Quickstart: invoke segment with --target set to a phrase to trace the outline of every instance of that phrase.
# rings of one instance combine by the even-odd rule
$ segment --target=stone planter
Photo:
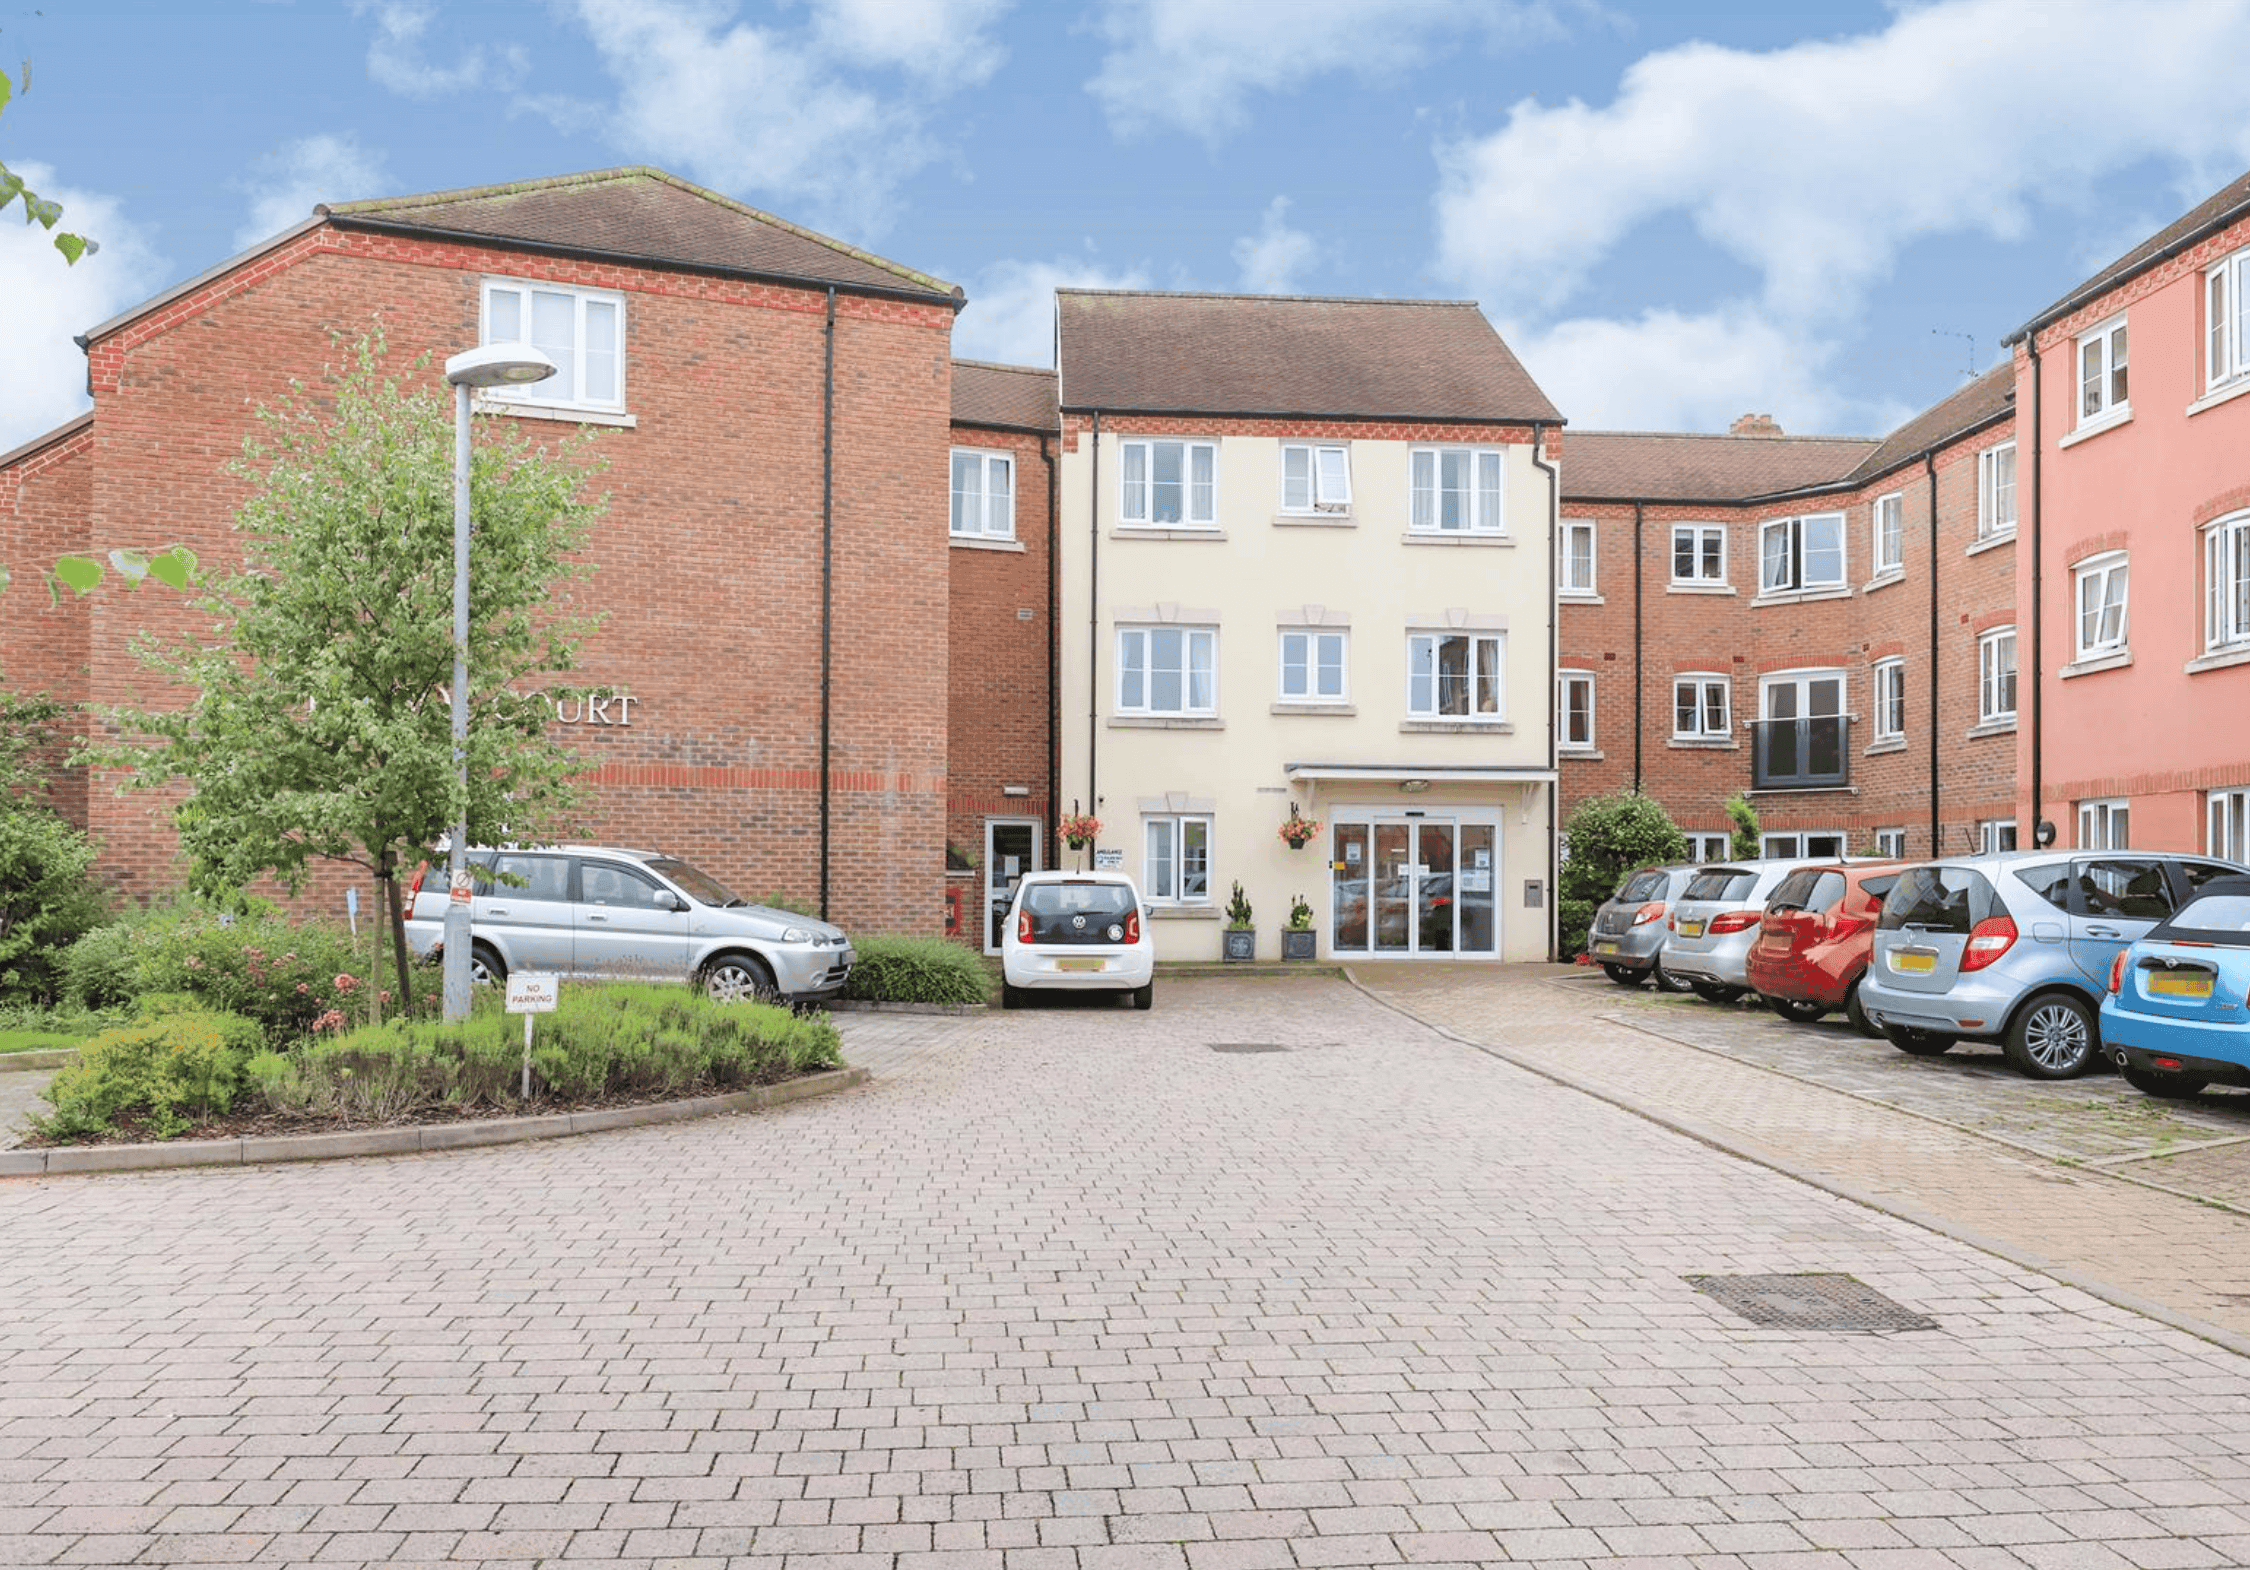
[[[1314,961],[1317,956],[1317,933],[1310,929],[1285,929],[1281,935],[1281,956],[1284,961]]]
[[[1256,929],[1230,929],[1223,930],[1223,960],[1228,963],[1250,962],[1256,959]]]

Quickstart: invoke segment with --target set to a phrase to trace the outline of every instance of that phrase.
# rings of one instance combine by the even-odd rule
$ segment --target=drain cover
[[[1835,1273],[1686,1276],[1688,1283],[1756,1325],[1816,1331],[1901,1331],[1937,1329],[1936,1321],[1909,1309],[1847,1275]]]
[[[1214,1052],[1226,1054],[1256,1054],[1285,1052],[1290,1049],[1283,1045],[1272,1043],[1213,1043],[1209,1045]]]

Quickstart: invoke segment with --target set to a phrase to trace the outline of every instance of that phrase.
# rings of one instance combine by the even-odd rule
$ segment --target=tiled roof
[[[2062,317],[2174,252],[2201,239],[2204,235],[2250,214],[2250,173],[2246,173],[2168,226],[2160,230],[2041,311],[2003,341],[2012,344],[2052,320]]]
[[[956,291],[935,278],[795,225],[653,168],[629,167],[425,195],[342,203],[316,208],[316,213],[343,224],[509,241],[619,260],[739,272],[846,288],[923,295],[954,304]]]
[[[2012,410],[2015,392],[2013,363],[2001,363],[1894,430],[1848,477],[1853,483],[1866,482]]]
[[[1070,409],[1455,421],[1560,421],[1561,416],[1472,302],[1319,299],[1298,297],[1061,290],[1057,294],[1061,402]]]
[[[1883,444],[1872,438],[1749,436],[1573,431],[1565,441],[1561,468],[1563,500],[1630,500],[1696,502],[1730,502],[1842,481]]]
[[[1042,368],[1011,366],[956,358],[952,363],[951,419],[953,423],[1046,432],[1059,430],[1056,397],[1056,372]]]

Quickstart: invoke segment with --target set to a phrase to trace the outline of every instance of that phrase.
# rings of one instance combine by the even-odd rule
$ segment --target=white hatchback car
[[[1154,945],[1135,882],[1124,873],[1046,871],[1026,874],[1018,885],[1003,937],[1003,1008],[1019,1008],[1029,990],[1111,991],[1128,995],[1137,1009],[1152,1008]]]

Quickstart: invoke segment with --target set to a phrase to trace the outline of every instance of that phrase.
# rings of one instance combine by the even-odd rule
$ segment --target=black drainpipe
[[[1559,663],[1559,606],[1557,598],[1559,519],[1559,471],[1542,457],[1546,422],[1532,421],[1532,462],[1547,475],[1549,495],[1549,548],[1545,554],[1548,583],[1545,599],[1549,621],[1549,688],[1547,710],[1546,757],[1550,778],[1547,796],[1547,830],[1548,864],[1545,890],[1550,963],[1560,955],[1558,805],[1560,786],[1554,673]]]
[[[832,284],[827,291],[824,352],[822,487],[822,596],[819,777],[819,910],[823,921],[831,919],[831,818],[833,570],[833,426],[836,306],[836,289]]]
[[[2030,425],[2032,497],[2030,531],[2031,603],[2031,663],[2030,788],[2031,822],[2019,829],[2018,845],[2034,847],[2043,813],[2042,725],[2043,721],[2040,681],[2042,666],[2042,487],[2040,481],[2041,445],[2041,366],[2034,329],[2024,336],[2033,375]],[[2022,450],[2022,429],[2019,421],[2017,436],[2019,468]]]
[[[1633,673],[1634,677],[1633,732],[1633,789],[1637,793],[1643,790],[1643,738],[1645,669],[1643,615],[1643,577],[1644,503],[1635,500],[1633,526],[1634,570]]]
[[[1924,453],[1929,500],[1929,559],[1930,575],[1928,621],[1928,684],[1929,780],[1931,855],[1936,856],[1944,853],[1940,799],[1939,707],[1940,697],[1939,657],[1940,635],[1940,598],[1939,587],[1940,553],[1938,488],[1933,449]]]
[[[1087,799],[1084,811],[1098,817],[1099,792],[1096,782],[1099,676],[1099,624],[1098,595],[1100,459],[1101,412],[1097,410],[1092,413],[1089,530],[1089,650]]]
[[[1057,866],[1059,841],[1056,826],[1059,811],[1060,765],[1059,714],[1060,708],[1058,627],[1054,612],[1059,602],[1059,485],[1057,465],[1048,434],[1040,435],[1040,453],[1045,470],[1049,519],[1047,531],[1047,601],[1043,620],[1047,654],[1048,705],[1047,770],[1043,865]]]

